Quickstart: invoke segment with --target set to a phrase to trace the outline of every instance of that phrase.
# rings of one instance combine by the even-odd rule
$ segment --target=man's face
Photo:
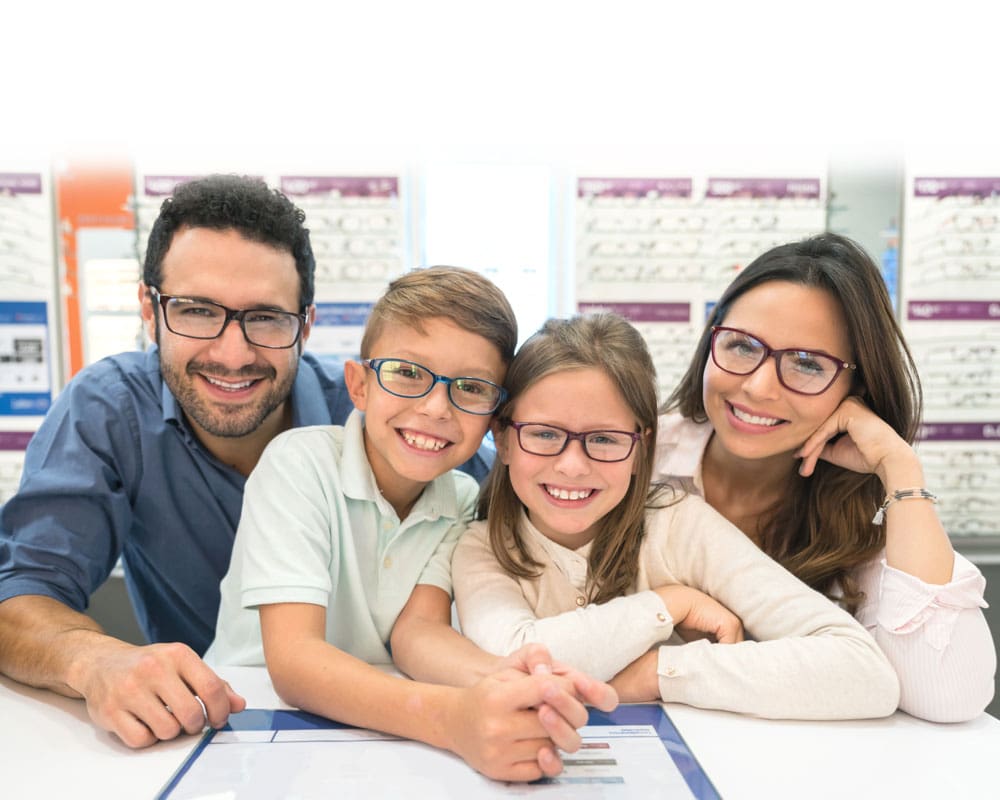
[[[201,439],[216,437],[228,439],[249,436],[267,422],[279,420],[294,381],[302,344],[310,331],[307,324],[298,345],[287,349],[269,349],[249,344],[236,320],[231,321],[219,338],[207,340],[179,336],[166,328],[161,310],[143,286],[139,287],[142,312],[149,336],[158,342],[161,374]],[[163,260],[161,294],[212,301],[234,309],[263,308],[298,312],[300,282],[292,254],[269,245],[245,239],[236,231],[193,227],[177,231]]]

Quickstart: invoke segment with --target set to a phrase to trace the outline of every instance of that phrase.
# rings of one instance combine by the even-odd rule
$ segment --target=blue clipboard
[[[360,729],[302,711],[263,709],[248,709],[232,716],[222,729],[207,731],[192,752],[157,796],[158,800],[171,800],[178,797],[220,797],[218,785],[202,793],[191,792],[189,782],[194,768],[210,746],[230,741],[234,738],[246,738],[262,743],[308,739],[315,735],[323,738],[325,732],[347,735]],[[614,729],[631,728],[647,730],[651,727],[695,800],[721,800],[720,795],[669,717],[659,704],[621,705],[611,713],[590,709],[588,727]],[[510,784],[511,793],[519,795],[536,786],[540,789],[579,791],[583,786],[546,786],[546,784],[578,783],[572,780],[568,781],[560,778],[543,779],[532,784]],[[335,776],[323,796],[337,796],[337,784]],[[610,787],[604,786],[604,790],[616,789],[620,796],[630,796],[626,786]],[[225,790],[225,797],[240,798],[239,787]],[[405,742],[394,737],[374,734],[375,739]],[[429,748],[423,754],[428,757],[444,752]],[[567,762],[580,757],[578,753],[566,758]],[[415,742],[407,744],[423,748],[428,747]],[[491,782],[496,786],[503,787],[503,783]],[[475,773],[478,780],[488,781]],[[549,790],[539,794],[550,795]]]

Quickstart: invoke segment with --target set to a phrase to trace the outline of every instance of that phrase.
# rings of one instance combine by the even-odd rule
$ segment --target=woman
[[[812,587],[839,601],[871,631],[900,676],[902,710],[932,721],[960,721],[978,716],[992,698],[996,655],[982,611],[985,581],[977,568],[954,551],[934,509],[933,487],[926,487],[921,464],[912,446],[921,415],[921,395],[916,369],[895,318],[878,268],[858,244],[836,234],[826,234],[776,247],[756,259],[730,284],[713,310],[688,371],[661,411],[654,479],[681,478],[689,491],[699,493],[761,548]]]

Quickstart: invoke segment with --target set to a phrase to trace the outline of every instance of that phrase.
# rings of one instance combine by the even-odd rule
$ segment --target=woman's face
[[[750,375],[734,375],[719,369],[710,355],[703,374],[703,399],[706,413],[715,431],[714,445],[733,457],[752,461],[792,455],[847,396],[851,387],[853,370],[842,370],[828,389],[819,395],[803,395],[788,390],[778,379],[775,359],[769,357]],[[755,287],[736,299],[721,324],[747,332],[773,349],[820,351],[853,363],[844,315],[838,300],[825,290],[784,281],[772,281]]]

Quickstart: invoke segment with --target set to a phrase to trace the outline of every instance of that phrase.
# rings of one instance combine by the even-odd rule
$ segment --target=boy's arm
[[[68,696],[85,699],[88,713],[95,724],[116,734],[129,747],[141,747],[178,736],[181,732],[198,733],[206,723],[221,727],[231,713],[242,710],[246,703],[187,646],[178,643],[135,646],[106,635],[95,621],[53,599],[38,595],[23,595],[0,602],[0,671],[17,681]]]
[[[482,773],[496,779],[525,781],[559,773],[562,765],[535,708],[565,692],[565,680],[552,675],[527,676],[508,670],[463,688],[426,684],[392,676],[342,651],[324,640],[326,609],[317,605],[286,603],[259,607],[266,661],[276,692],[289,704],[352,725],[376,729],[453,751]],[[572,729],[572,737],[554,744],[570,751],[579,748],[579,738]],[[587,721],[582,705],[570,723],[573,730]]]
[[[561,739],[570,734],[571,720],[580,717],[580,701],[609,711],[617,705],[617,698],[610,686],[553,660],[545,646],[531,643],[504,657],[487,653],[451,626],[451,599],[441,588],[418,583],[400,614],[392,631],[391,642],[394,661],[401,670],[418,680],[455,685],[470,685],[486,676],[510,669],[525,675],[553,673],[565,677],[572,686],[572,695],[561,693],[546,703],[551,707],[540,709],[540,716],[550,735],[561,746]]]

